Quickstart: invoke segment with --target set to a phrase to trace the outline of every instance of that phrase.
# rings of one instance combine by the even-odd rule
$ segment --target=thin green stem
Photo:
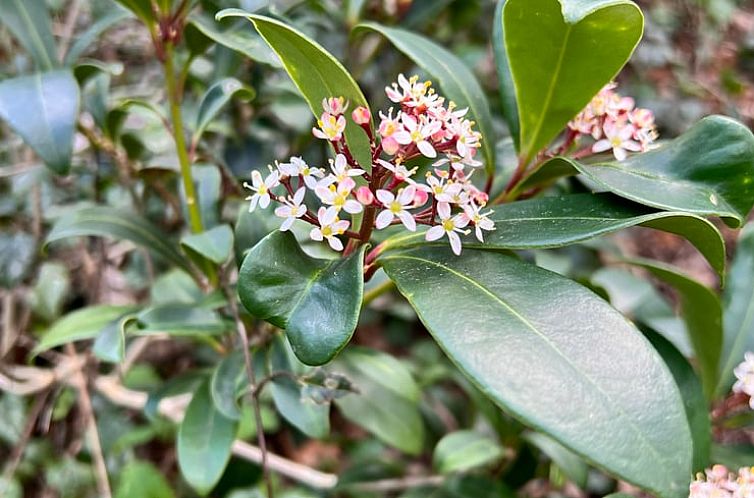
[[[365,292],[363,296],[362,307],[366,306],[372,302],[377,298],[395,288],[395,283],[391,280],[386,280],[386,281]]]

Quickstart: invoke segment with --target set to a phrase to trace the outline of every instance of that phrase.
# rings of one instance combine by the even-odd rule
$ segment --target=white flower
[[[463,215],[475,226],[475,236],[480,242],[484,242],[483,235],[483,230],[490,231],[495,230],[494,222],[489,217],[493,212],[491,210],[485,213],[481,213],[482,208],[471,203],[463,206],[464,211]]]
[[[285,231],[289,230],[296,219],[305,215],[307,211],[307,207],[302,204],[305,195],[306,187],[302,187],[297,190],[292,198],[280,198],[284,205],[277,207],[274,212],[277,217],[285,218],[280,228],[281,231]]]
[[[363,209],[362,204],[356,200],[350,198],[351,193],[356,184],[350,177],[346,177],[336,185],[332,184],[325,186],[320,185],[316,187],[315,192],[323,203],[334,207],[337,211],[344,210],[351,214],[355,214],[360,213]]]
[[[418,168],[416,167],[409,170],[402,164],[393,164],[378,158],[377,162],[386,169],[392,172],[397,180],[402,181],[409,181],[411,177],[415,174]]]
[[[446,184],[440,193],[435,194],[435,199],[440,203],[456,204],[457,205],[462,206],[469,202],[469,196],[464,187],[464,184],[460,182],[455,182],[451,181]]]
[[[733,387],[733,392],[744,393],[751,397],[749,403],[752,409],[754,409],[754,353],[750,352],[746,352],[744,356],[745,360],[734,369],[734,374],[737,380]]]
[[[400,111],[394,119],[392,116],[393,109],[391,108],[386,115],[380,111],[379,115],[381,119],[380,125],[378,131],[381,137],[381,144],[384,151],[389,155],[393,155],[399,150],[401,145],[406,145],[411,143],[411,135],[406,131],[401,119]]]
[[[642,145],[632,139],[635,130],[632,124],[625,123],[617,123],[610,121],[605,123],[604,128],[605,138],[596,142],[592,148],[592,152],[605,152],[611,148],[615,157],[619,162],[625,160],[627,156],[627,151],[640,152]]]
[[[433,121],[426,123],[420,123],[412,116],[404,113],[402,116],[402,121],[405,128],[408,132],[411,140],[423,155],[430,158],[435,158],[437,153],[433,145],[427,140],[441,129],[442,125],[439,121]]]
[[[341,115],[337,116],[324,112],[318,121],[319,128],[313,128],[312,133],[318,138],[333,141],[339,141],[342,137],[342,135],[345,130],[347,122],[345,117]]]
[[[322,179],[324,176],[324,172],[321,168],[311,167],[300,157],[291,157],[290,163],[283,163],[277,164],[281,174],[291,177],[296,177],[301,176],[303,179],[305,184],[308,188],[313,190],[317,184],[317,178]]]
[[[258,170],[254,170],[251,174],[252,183],[250,186],[246,181],[243,186],[255,192],[254,194],[245,199],[250,201],[249,212],[253,212],[256,208],[258,204],[263,210],[269,206],[271,198],[269,190],[279,185],[279,175],[278,171],[272,171],[264,180]]]
[[[346,178],[360,176],[364,174],[364,170],[356,168],[350,168],[347,162],[345,155],[339,153],[334,160],[330,159],[330,167],[334,175],[335,182],[343,182]]]
[[[349,104],[345,101],[344,97],[332,97],[330,98],[326,98],[322,100],[322,105],[325,112],[331,115],[335,116],[339,116],[345,113],[347,109]]]
[[[318,212],[318,221],[320,226],[312,229],[310,233],[310,238],[316,241],[321,241],[326,238],[328,243],[333,250],[338,251],[343,251],[343,244],[337,237],[345,232],[351,224],[346,220],[339,220],[338,216],[338,211],[334,207],[326,208],[321,206]]]
[[[434,226],[427,231],[426,236],[426,241],[434,241],[440,239],[443,235],[447,235],[451,245],[452,250],[456,255],[460,255],[462,250],[462,245],[458,233],[468,234],[468,231],[461,230],[468,225],[469,221],[465,215],[461,214],[451,217],[451,210],[448,204],[443,203],[438,205],[438,213],[441,219],[441,224]]]
[[[377,198],[383,205],[386,209],[380,212],[376,219],[376,229],[382,229],[390,225],[396,216],[401,222],[409,231],[416,231],[416,223],[412,215],[407,209],[413,206],[415,198],[416,189],[413,185],[400,190],[397,196],[387,190],[377,190],[376,194]]]

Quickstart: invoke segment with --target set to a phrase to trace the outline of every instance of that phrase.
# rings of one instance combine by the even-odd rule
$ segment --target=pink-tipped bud
[[[428,200],[429,196],[428,192],[424,190],[416,189],[413,202],[413,206],[414,208],[422,206],[426,204]]]
[[[369,110],[363,106],[358,106],[352,113],[352,118],[355,123],[359,125],[365,125],[369,124],[371,120],[371,116]]]
[[[371,191],[368,186],[360,186],[356,191],[356,197],[359,202],[364,205],[367,206],[371,205],[374,201],[374,195]]]
[[[329,98],[323,99],[322,104],[324,111],[332,115],[337,116],[343,115],[348,106],[348,104],[343,97],[333,97]]]

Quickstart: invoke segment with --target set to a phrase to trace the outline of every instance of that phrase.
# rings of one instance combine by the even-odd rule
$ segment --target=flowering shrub
[[[752,498],[754,379],[754,227],[754,133],[732,118],[712,114],[676,133],[667,129],[661,107],[618,94],[616,81],[642,38],[645,15],[632,0],[500,0],[493,2],[261,2],[226,0],[119,0],[101,12],[97,3],[74,0],[50,16],[52,1],[0,1],[2,44],[0,100],[2,171],[0,284],[3,288],[0,327],[0,416],[10,429],[0,429],[1,496],[210,497],[495,498],[514,496],[631,496]],[[454,13],[437,35],[475,47],[463,59],[411,26],[444,22],[439,12]],[[115,24],[149,46],[120,41]],[[84,484],[57,484],[68,475]]]

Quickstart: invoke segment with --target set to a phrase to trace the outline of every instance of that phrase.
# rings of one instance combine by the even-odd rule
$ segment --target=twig
[[[34,427],[44,406],[50,391],[47,389],[38,393],[33,405],[27,418],[27,422],[17,443],[8,459],[8,464],[4,471],[3,476],[6,481],[10,480],[14,475],[17,468],[20,463],[29,440],[33,432]]]
[[[81,0],[72,0],[71,4],[69,7],[64,23],[63,31],[62,31],[58,45],[58,53],[60,60],[63,60],[67,52],[75,29],[76,21],[80,12],[81,4]]]
[[[399,491],[418,487],[429,486],[438,486],[444,484],[445,476],[412,476],[394,479],[387,479],[370,482],[356,483],[342,487],[350,490],[364,492],[370,492],[381,493]]]

